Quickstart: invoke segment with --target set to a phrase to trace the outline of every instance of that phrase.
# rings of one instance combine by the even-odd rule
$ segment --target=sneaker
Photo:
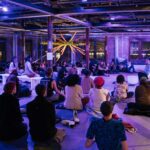
[[[78,117],[74,117],[74,121],[77,125],[78,123],[79,125],[80,121]]]
[[[78,124],[80,121],[78,117],[77,111],[73,111],[73,119],[76,124]]]
[[[137,132],[137,129],[135,128],[126,128],[125,130],[130,133],[132,133],[132,134]]]
[[[68,126],[72,128],[75,126],[75,122],[70,120],[62,120],[61,123],[66,126]]]

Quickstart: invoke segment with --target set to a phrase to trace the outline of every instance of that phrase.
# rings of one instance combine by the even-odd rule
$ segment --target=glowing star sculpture
[[[85,50],[77,46],[79,45],[77,44],[73,41],[76,34],[75,32],[72,37],[71,37],[69,41],[66,40],[62,34],[61,33],[61,38],[57,38],[57,41],[56,39],[57,42],[54,42],[53,45],[54,45],[53,52],[54,53],[58,51],[60,51],[60,57],[63,55],[67,47],[70,47],[71,51],[74,53],[77,51],[81,53],[83,55],[85,55]]]

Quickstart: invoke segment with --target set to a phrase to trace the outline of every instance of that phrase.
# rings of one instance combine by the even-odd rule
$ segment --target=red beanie
[[[94,84],[99,87],[102,87],[104,84],[104,79],[101,77],[96,77],[94,80]]]

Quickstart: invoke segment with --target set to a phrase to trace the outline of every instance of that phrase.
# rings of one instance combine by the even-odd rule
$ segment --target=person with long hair
[[[10,63],[9,68],[9,74],[14,70],[18,70],[18,62],[16,57],[13,57]]]
[[[41,84],[42,84],[46,85],[47,91],[47,95],[46,93],[47,99],[48,101],[55,102],[60,102],[64,101],[65,97],[65,95],[57,88],[57,84],[55,80],[52,78],[53,72],[52,68],[48,68],[46,71],[46,77],[42,78],[41,80]]]
[[[40,76],[38,74],[34,72],[32,68],[31,61],[32,60],[31,56],[27,56],[29,57],[26,57],[25,62],[25,69],[23,74],[28,76],[31,77]]]

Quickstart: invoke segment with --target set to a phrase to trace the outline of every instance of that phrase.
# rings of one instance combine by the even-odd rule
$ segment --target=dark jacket
[[[3,140],[11,140],[16,139],[26,134],[27,133],[25,124],[22,123],[23,120],[21,114],[19,106],[19,100],[14,97],[13,95],[4,93],[1,95],[0,96],[0,139]]]
[[[30,133],[32,137],[33,140],[38,141],[44,141],[53,138],[55,136],[57,129],[55,127],[55,110],[54,106],[43,97],[37,96],[33,101],[27,104],[27,115],[29,119]]]
[[[135,92],[135,100],[137,104],[147,105],[150,106],[150,88],[149,84],[146,88],[144,85],[140,85],[136,87]]]
[[[17,96],[19,93],[19,80],[17,76],[18,75],[12,74],[10,74],[7,79],[6,81],[7,83],[10,82],[15,82],[16,84],[17,92]]]

